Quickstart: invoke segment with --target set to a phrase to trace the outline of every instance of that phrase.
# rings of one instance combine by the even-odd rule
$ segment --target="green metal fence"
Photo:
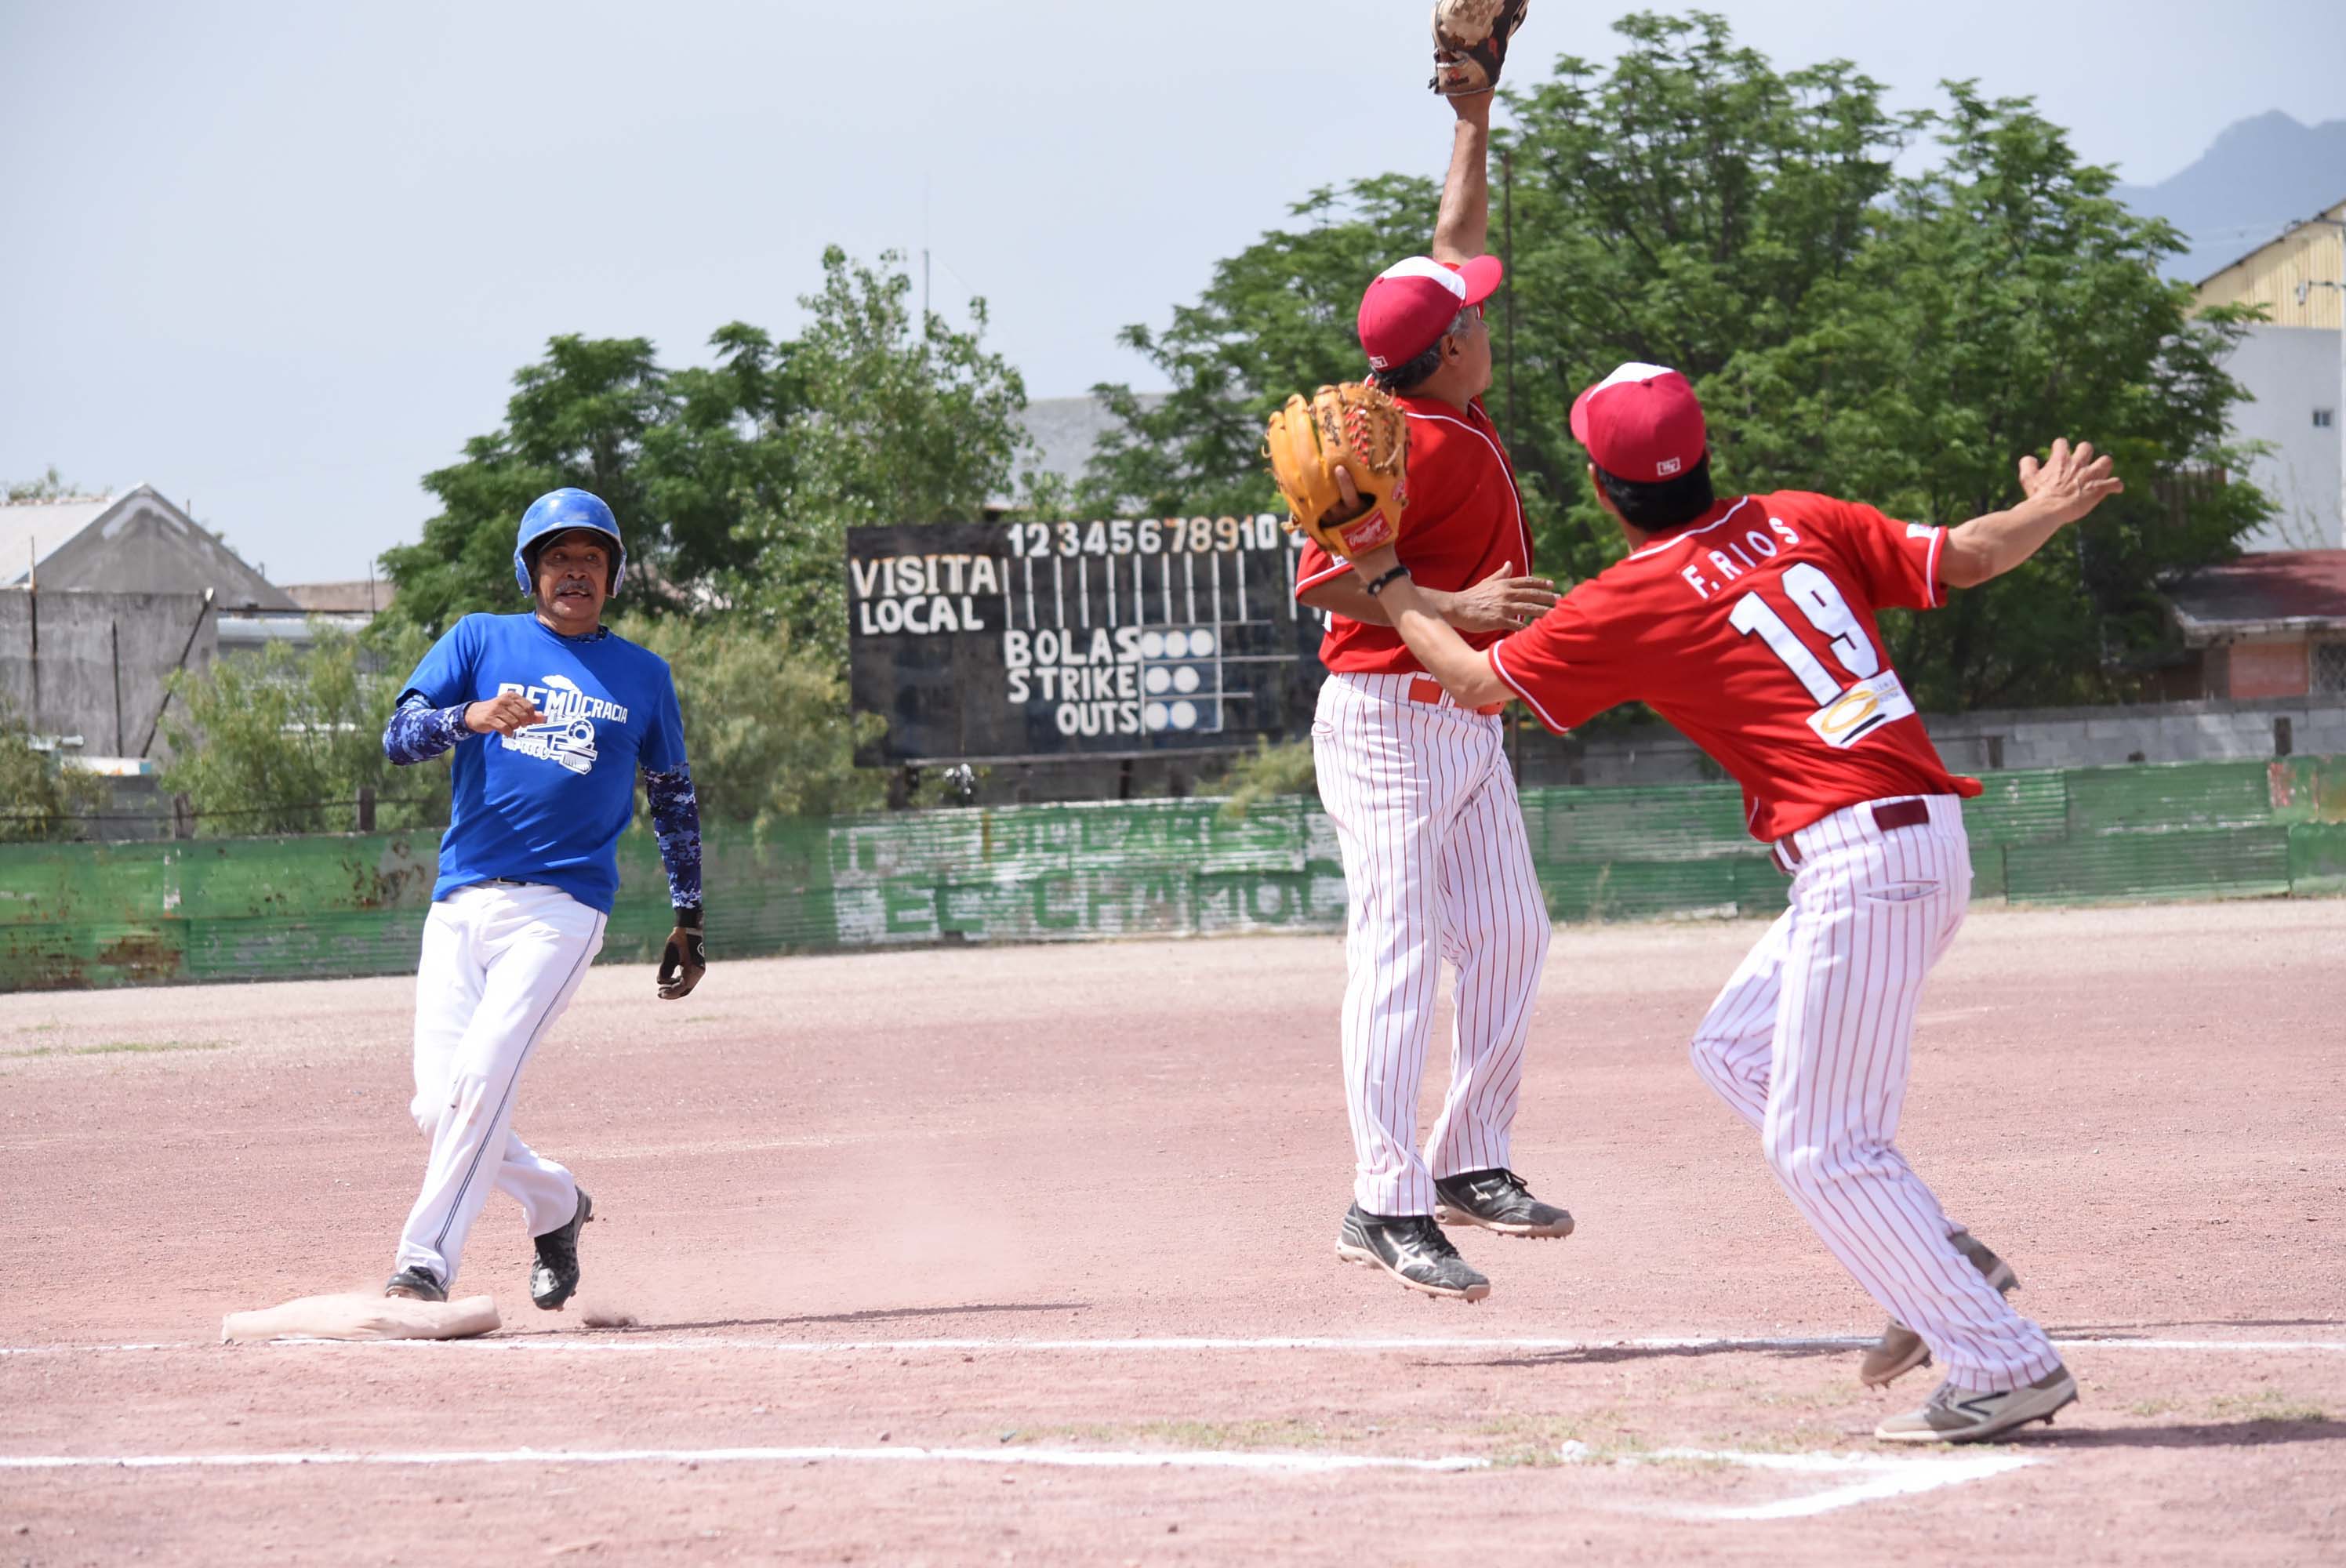
[[[711,830],[706,869],[710,947],[719,957],[956,942],[1012,942],[1341,928],[1346,899],[1334,834],[1313,803],[1289,798],[1231,820],[1214,800],[1062,805],[898,814],[790,823],[757,840]],[[126,844],[0,846],[0,990],[400,972],[413,966],[433,879],[437,844],[430,835],[392,834]],[[2346,759],[1997,773],[1967,809],[1978,899],[2022,903],[2346,893]],[[1523,802],[1532,850],[1552,913],[1563,921],[1771,912],[1782,907],[1784,884],[1763,850],[1742,834],[1739,797],[1730,785],[1528,791]],[[607,938],[606,960],[648,960],[668,931],[668,911],[654,845],[639,833],[622,842],[622,896]]]

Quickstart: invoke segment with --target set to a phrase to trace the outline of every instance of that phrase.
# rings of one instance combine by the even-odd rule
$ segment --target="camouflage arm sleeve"
[[[697,799],[688,765],[666,771],[645,770],[644,780],[652,825],[670,888],[672,904],[681,915],[689,911],[697,924],[702,901],[701,844]]]
[[[422,762],[450,749],[471,733],[464,721],[467,704],[435,709],[423,695],[410,691],[388,722],[382,741],[386,757],[395,765],[405,766]]]

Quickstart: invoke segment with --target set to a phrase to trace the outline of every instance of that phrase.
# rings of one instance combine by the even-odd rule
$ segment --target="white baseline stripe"
[[[1423,1337],[1149,1337],[1063,1339],[967,1338],[875,1340],[794,1340],[729,1337],[655,1338],[652,1333],[588,1331],[454,1340],[282,1340],[239,1346],[240,1352],[292,1347],[428,1349],[461,1352],[488,1349],[507,1351],[650,1353],[735,1350],[812,1355],[870,1353],[907,1354],[924,1351],[1032,1353],[1362,1352],[1588,1351],[1627,1349],[1745,1351],[1851,1349],[1872,1345],[1875,1336],[1770,1337],[1513,1338]],[[2051,1341],[2058,1348],[2203,1354],[2346,1353],[2346,1340],[2172,1339],[2057,1337]],[[219,1349],[210,1341],[0,1347],[0,1357]]]
[[[1456,1471],[1490,1468],[1481,1457],[1423,1458],[1209,1451],[1162,1452],[1008,1448],[955,1449],[811,1446],[704,1449],[546,1450],[389,1452],[328,1451],[307,1452],[38,1456],[0,1456],[0,1470],[260,1468],[342,1465],[428,1466],[511,1464],[912,1462],[919,1461],[1117,1469],[1207,1469],[1310,1474],[1366,1470]]]
[[[202,1470],[327,1466],[435,1467],[496,1465],[907,1462],[1122,1470],[1207,1470],[1271,1474],[1311,1475],[1372,1471],[1455,1473],[1490,1471],[1494,1463],[1481,1456],[1414,1457],[1209,1451],[1146,1451],[1005,1448],[845,1447],[814,1446],[684,1449],[453,1451],[387,1452],[337,1451],[239,1453],[0,1456],[0,1472],[72,1470]],[[1670,1448],[1615,1459],[1621,1467],[1684,1459],[1798,1474],[1862,1474],[1866,1479],[1821,1492],[1751,1505],[1671,1505],[1633,1510],[1683,1519],[1764,1521],[1807,1517],[1855,1505],[1983,1480],[2038,1462],[2025,1456],[1991,1455],[1953,1458],[1906,1458],[1831,1453],[1781,1454]],[[1575,1442],[1557,1455],[1576,1464],[1602,1462]]]

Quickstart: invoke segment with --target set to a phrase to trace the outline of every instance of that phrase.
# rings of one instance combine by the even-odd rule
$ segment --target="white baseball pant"
[[[536,884],[486,883],[463,888],[432,905],[422,942],[414,1033],[414,1120],[432,1141],[423,1187],[403,1231],[396,1267],[422,1266],[453,1286],[469,1230],[494,1186],[522,1203],[531,1236],[544,1234],[569,1222],[576,1211],[577,1187],[570,1171],[534,1153],[511,1129],[518,1079],[536,1044],[566,1007],[602,942],[607,918],[558,889]]]
[[[1319,793],[1339,836],[1349,895],[1346,989],[1341,1024],[1344,1082],[1356,1157],[1355,1200],[1365,1212],[1384,1217],[1431,1214],[1436,1177],[1506,1166],[1529,1023],[1552,927],[1532,860],[1499,718],[1462,709],[1427,677],[1332,673],[1321,686],[1313,732]],[[1451,1084],[1422,1156],[1414,1145],[1417,1112],[1443,959],[1456,970]],[[1413,700],[1412,688],[1439,700]]]
[[[1789,907],[1739,966],[1700,1025],[1691,1049],[1695,1067],[1709,1086],[1761,1134],[1764,1157],[1797,1208],[1872,1298],[1922,1337],[1954,1386],[1975,1393],[2015,1389],[2050,1372],[2060,1359],[2042,1329],[2013,1308],[1948,1240],[1954,1227],[1893,1144],[1907,1084],[1915,1013],[1925,978],[1962,926],[1972,880],[1959,799],[1931,796],[1928,823],[1884,830],[1873,819],[1874,801],[1840,810],[1791,836],[1798,857]]]

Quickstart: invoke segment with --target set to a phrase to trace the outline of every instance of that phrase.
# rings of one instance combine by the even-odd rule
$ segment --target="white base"
[[[487,1334],[502,1323],[492,1297],[482,1295],[443,1304],[354,1293],[308,1297],[266,1309],[228,1314],[222,1320],[222,1342],[295,1339],[363,1340],[407,1339],[446,1339]]]

